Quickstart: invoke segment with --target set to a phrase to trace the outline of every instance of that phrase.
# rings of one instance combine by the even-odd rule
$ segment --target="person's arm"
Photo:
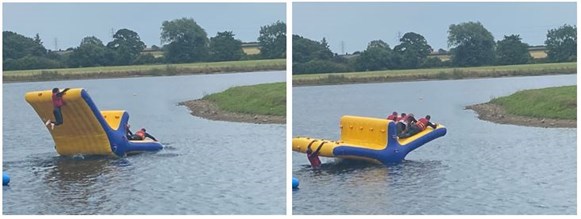
[[[69,90],[71,88],[65,88],[64,90],[56,94],[56,96],[61,97],[65,94],[65,92]]]
[[[70,91],[70,88],[66,88],[62,91],[58,93],[61,95],[61,96],[65,94],[69,89]]]
[[[148,133],[145,133],[145,136],[150,138],[154,140],[155,141],[157,141],[157,139]]]
[[[428,121],[428,126],[433,127],[431,128],[436,129],[437,128],[437,124],[429,122]]]

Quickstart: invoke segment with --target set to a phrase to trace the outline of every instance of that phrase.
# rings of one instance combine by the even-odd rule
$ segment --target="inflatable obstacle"
[[[310,143],[313,152],[321,145],[319,156],[352,159],[358,159],[381,163],[385,164],[401,162],[409,152],[437,138],[445,135],[447,131],[445,127],[439,124],[437,125],[436,129],[429,127],[425,130],[415,135],[401,139],[396,136],[396,123],[391,120],[353,116],[343,116],[340,121],[341,136],[340,140],[336,141],[321,139],[316,139],[305,137],[299,137],[293,138],[292,145],[293,151],[306,153],[307,148]]]
[[[8,185],[10,183],[10,179],[9,175],[3,172],[3,178],[2,183],[3,181],[3,186],[6,185]]]
[[[292,189],[298,189],[299,184],[299,180],[297,178],[293,177],[292,178]]]
[[[99,111],[87,92],[81,88],[69,89],[63,97],[65,104],[61,109],[64,123],[51,129],[50,126],[48,129],[54,141],[57,153],[64,156],[70,156],[79,154],[86,155],[109,155],[122,157],[128,154],[146,151],[157,151],[163,148],[161,144],[152,140],[136,141],[129,141],[126,136],[125,128],[129,119],[129,115],[126,111],[122,110]],[[52,90],[46,90],[44,91],[35,91],[26,93],[25,98],[28,103],[34,108],[43,123],[49,119],[54,122],[52,98]]]

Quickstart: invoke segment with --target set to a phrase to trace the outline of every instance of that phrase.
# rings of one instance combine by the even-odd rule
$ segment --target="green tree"
[[[93,36],[83,38],[79,47],[75,48],[69,57],[68,61],[70,67],[82,67],[103,66],[107,64],[106,53],[107,55],[107,47],[104,46],[101,40]]]
[[[576,26],[571,26],[566,24],[558,28],[549,30],[547,34],[547,38],[545,42],[548,53],[548,59],[555,62],[572,61],[576,60],[577,44],[576,39],[577,37]]]
[[[504,36],[503,40],[497,42],[496,55],[497,60],[497,64],[503,65],[524,64],[529,62],[532,58],[528,50],[529,45],[522,42],[519,35],[511,35],[509,36]]]
[[[282,58],[286,57],[286,23],[278,21],[270,25],[264,26],[263,25],[260,29],[258,40],[261,52],[261,57],[269,59],[278,58]]]
[[[3,60],[13,59],[17,59],[22,58],[26,56],[45,56],[47,53],[47,51],[40,40],[38,33],[35,39],[29,38],[14,32],[8,31],[3,31]]]
[[[170,21],[164,21],[162,25],[162,30],[161,37],[162,41],[168,43],[165,47],[165,57],[167,62],[172,63],[178,63],[197,62],[206,60],[209,52],[208,47],[209,42],[205,30],[198,25],[192,18],[182,18]]]
[[[304,37],[297,35],[293,35],[293,63],[303,63],[308,62],[314,60],[329,60],[333,58],[333,54],[329,48],[325,38],[320,42],[314,41]]]
[[[456,47],[451,49],[451,59],[454,66],[476,66],[489,65],[494,63],[494,51],[495,43],[494,38],[490,32],[479,22],[469,22],[463,23],[457,25],[453,24],[449,26],[448,34],[448,47]]]
[[[107,44],[107,47],[111,49],[116,52],[116,57],[115,64],[122,65],[127,65],[132,64],[137,58],[146,46],[144,42],[141,41],[139,35],[135,32],[131,30],[127,29],[119,29],[113,36],[113,40]]]
[[[361,53],[356,59],[354,65],[355,70],[360,71],[371,71],[388,69],[392,69],[396,67],[395,57],[393,52],[387,43],[381,40],[374,40],[369,43],[367,49]]]
[[[432,51],[431,45],[428,45],[427,40],[421,35],[413,32],[409,32],[404,34],[400,41],[401,43],[394,48],[395,53],[398,54],[400,61],[400,67],[409,69],[414,68],[419,68],[426,60],[428,56]]]
[[[387,49],[385,48],[389,49],[389,45],[383,41],[381,40],[373,40],[368,43],[367,49],[374,48],[378,48]]]
[[[231,61],[240,60],[244,56],[244,52],[242,49],[242,41],[235,39],[232,31],[227,31],[223,32],[218,32],[215,37],[210,38],[209,53],[212,61]]]

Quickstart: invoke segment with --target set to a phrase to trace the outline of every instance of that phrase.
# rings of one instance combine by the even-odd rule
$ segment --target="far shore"
[[[193,116],[200,117],[212,120],[265,124],[286,124],[286,82],[274,82],[261,84],[231,87],[224,91],[207,95],[200,99],[186,101],[178,104],[187,106],[190,110]]]
[[[124,66],[89,67],[81,68],[49,69],[30,70],[8,71],[3,71],[3,83],[18,82],[49,81],[64,80],[93,79],[138,77],[157,76],[168,76],[183,75],[204,74],[234,73],[245,72],[272,71],[286,70],[286,59],[273,59],[271,60],[252,60],[238,61],[197,63],[175,64],[142,65]]]
[[[496,66],[470,67],[446,68],[415,69],[401,70],[392,70],[361,72],[332,73],[312,74],[305,74],[293,75],[293,86],[307,86],[330,85],[368,83],[400,82],[407,81],[438,80],[450,80],[465,79],[528,76],[554,75],[565,74],[577,74],[577,62],[569,62],[567,63],[554,63]]]
[[[536,127],[553,128],[576,128],[577,120],[546,119],[546,118],[541,119],[512,115],[505,112],[507,111],[500,106],[496,104],[490,103],[482,103],[465,107],[466,109],[470,109],[475,111],[478,115],[479,119],[501,124],[512,124],[516,125]]]
[[[238,113],[230,112],[222,110],[214,103],[208,100],[200,99],[195,100],[191,100],[179,103],[179,105],[183,105],[189,108],[193,116],[199,117],[211,120],[222,121],[240,122],[260,124],[286,124],[286,117],[282,116],[264,115],[254,115]]]

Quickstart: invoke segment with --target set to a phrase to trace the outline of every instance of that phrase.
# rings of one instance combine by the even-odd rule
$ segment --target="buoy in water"
[[[298,188],[299,184],[299,180],[297,178],[293,177],[292,178],[292,188],[294,189]]]
[[[8,185],[10,181],[10,177],[5,173],[3,171],[3,185]]]

